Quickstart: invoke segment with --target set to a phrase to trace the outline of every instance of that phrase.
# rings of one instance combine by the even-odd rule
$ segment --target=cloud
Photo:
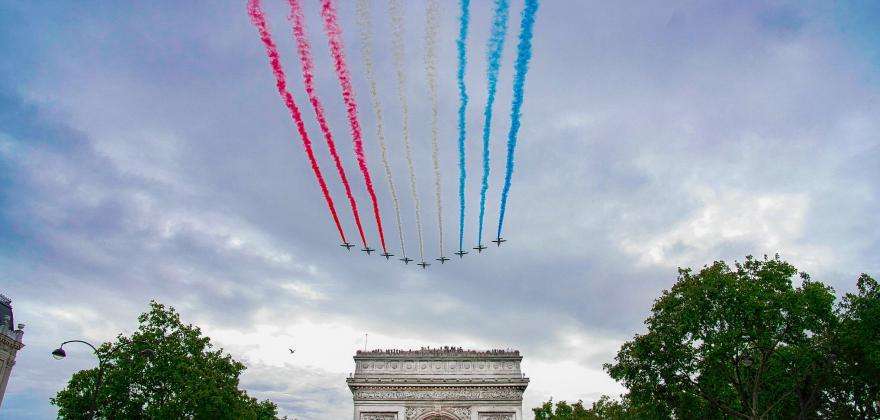
[[[695,266],[727,253],[723,248],[731,243],[748,242],[753,249],[785,249],[790,257],[796,258],[805,255],[824,255],[827,260],[811,262],[812,267],[833,265],[833,249],[819,249],[799,250],[799,243],[803,238],[806,215],[809,204],[804,194],[780,194],[756,195],[741,191],[728,190],[722,195],[710,190],[701,189],[690,194],[701,202],[701,207],[687,219],[683,220],[656,236],[622,238],[620,247],[639,259],[641,263],[650,265]]]
[[[205,8],[168,3],[93,7],[85,2],[36,10],[13,8],[2,20],[0,42],[10,59],[0,65],[0,261],[3,291],[14,299],[16,319],[26,323],[25,347],[14,370],[3,409],[19,418],[52,417],[47,401],[74,371],[95,364],[85,350],[53,363],[47,353],[61,341],[75,337],[101,342],[136,327],[135,317],[152,297],[179,310],[248,367],[242,383],[252,394],[277,401],[284,413],[304,420],[347,416],[352,404],[343,380],[354,366],[351,357],[368,333],[370,348],[452,345],[480,348],[515,347],[525,352],[525,373],[532,378],[527,405],[549,398],[573,400],[621,391],[600,369],[621,343],[638,331],[654,297],[675,280],[675,267],[776,252],[842,291],[851,290],[857,272],[880,272],[878,225],[878,92],[876,63],[853,46],[829,10],[821,5],[683,2],[646,4],[635,10],[621,5],[547,1],[539,12],[506,232],[509,241],[503,248],[423,271],[340,249],[290,122],[275,93],[262,50],[240,4]],[[491,5],[473,3],[468,120],[469,138],[478,136],[485,78],[484,46]],[[315,77],[349,174],[357,174],[338,86],[331,71]],[[315,139],[320,139],[302,94],[283,1],[266,5],[295,94]],[[393,80],[379,80],[395,174],[404,174]],[[413,100],[412,127],[417,166],[429,169],[427,105]],[[452,66],[439,68],[441,119],[453,118],[457,97]],[[494,133],[506,133],[512,73],[509,66],[502,68]],[[442,146],[444,202],[457,203],[456,150]],[[454,63],[455,13],[443,10],[439,63]],[[318,69],[331,65],[316,9],[306,9]],[[408,51],[412,97],[427,93],[416,38]],[[490,183],[488,223],[494,222],[502,169],[494,165]],[[363,111],[368,160],[379,162],[371,112]],[[335,197],[343,197],[322,142],[315,143]],[[345,32],[353,70],[359,68],[354,29]],[[389,26],[377,12],[376,43],[389,42]],[[427,169],[419,176],[423,201],[429,201],[432,179]],[[475,142],[467,165],[473,181],[480,170]],[[404,226],[414,227],[411,201],[402,196]],[[366,84],[354,70],[355,92],[367,107]],[[377,189],[385,218],[393,214],[386,188]],[[391,69],[386,50],[377,49],[377,73]],[[428,223],[425,242],[435,255],[436,227]],[[344,28],[353,28],[353,10],[339,9]],[[503,142],[493,142],[493,163],[503,162]],[[454,124],[441,125],[441,139],[455,139]],[[470,215],[479,186],[469,182]],[[466,227],[467,244],[476,234],[471,216]],[[356,199],[369,202],[356,176]],[[514,51],[508,48],[503,63],[512,63]],[[355,230],[343,208],[345,228]]]

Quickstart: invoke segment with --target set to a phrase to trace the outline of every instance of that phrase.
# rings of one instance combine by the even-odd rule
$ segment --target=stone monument
[[[524,420],[522,412],[522,396],[530,380],[522,374],[520,351],[508,350],[475,351],[452,347],[416,350],[384,350],[358,351],[354,357],[355,371],[347,380],[354,402],[354,420]]]

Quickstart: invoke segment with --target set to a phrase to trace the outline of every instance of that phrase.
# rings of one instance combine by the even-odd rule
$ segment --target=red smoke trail
[[[350,185],[337,150],[328,124],[325,117],[323,107],[314,89],[313,76],[314,65],[310,49],[310,44],[305,33],[305,25],[300,0],[289,0],[291,11],[290,18],[293,22],[293,32],[295,37],[302,66],[303,80],[307,94],[314,110],[318,122],[342,182],[353,213],[354,219],[364,247],[367,247],[356,201],[351,191]]]
[[[324,29],[327,34],[335,65],[335,70],[341,86],[351,128],[356,154],[360,169],[364,177],[367,189],[371,199],[383,252],[387,252],[378,204],[364,153],[361,130],[357,115],[357,108],[348,70],[345,61],[341,37],[341,30],[337,21],[336,11],[332,0],[322,0],[322,9],[321,13],[324,23]]]
[[[310,139],[305,129],[300,111],[286,86],[286,77],[280,62],[278,51],[269,31],[263,12],[260,6],[260,0],[249,0],[247,7],[252,23],[257,27],[275,77],[277,89],[289,111],[294,121],[300,136],[306,153],[316,178],[321,189],[339,234],[343,243],[348,243],[340,223],[333,201],[313,152]]]

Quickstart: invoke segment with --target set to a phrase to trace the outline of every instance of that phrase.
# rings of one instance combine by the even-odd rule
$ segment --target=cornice
[[[435,387],[417,386],[357,386],[352,388],[353,400],[358,401],[427,401],[431,402],[442,401],[521,401],[525,387],[501,386],[476,386],[472,387],[452,386],[439,386]]]
[[[345,380],[349,387],[372,386],[408,386],[412,387],[425,386],[455,386],[468,387],[491,386],[506,386],[521,387],[525,388],[530,382],[529,378],[524,377],[518,378],[399,378],[378,378],[350,377]]]
[[[7,347],[10,347],[16,350],[19,350],[25,346],[22,342],[15,339],[4,334],[0,334],[0,345],[3,345]]]
[[[489,350],[485,351],[469,350],[448,347],[436,349],[429,348],[425,348],[418,350],[385,350],[357,351],[354,360],[398,360],[402,359],[423,360],[522,360],[522,356],[518,350]]]

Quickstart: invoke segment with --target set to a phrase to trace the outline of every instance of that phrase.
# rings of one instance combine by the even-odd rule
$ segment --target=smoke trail
[[[424,251],[421,218],[421,209],[416,186],[416,178],[409,138],[408,113],[408,102],[406,94],[406,78],[404,68],[404,49],[403,6],[400,0],[389,0],[389,6],[392,24],[392,39],[393,59],[397,82],[398,97],[402,110],[402,134],[409,174],[411,194],[414,202],[419,249],[421,260],[424,261]]]
[[[457,48],[458,69],[457,70],[457,81],[460,100],[460,104],[458,110],[458,135],[459,169],[460,173],[459,182],[459,199],[460,203],[459,210],[459,251],[463,250],[465,211],[466,155],[465,141],[466,131],[466,109],[468,101],[468,97],[465,84],[465,74],[467,54],[466,48],[469,20],[469,0],[460,0],[461,13],[460,18],[460,25],[458,38],[456,42]]]
[[[336,11],[332,0],[322,0],[322,8],[321,12],[335,66],[335,70],[341,86],[343,98],[345,103],[355,148],[355,153],[372,203],[381,245],[383,252],[387,252],[381,218],[377,200],[364,153],[361,129],[357,116],[357,106],[347,67],[345,61],[340,28],[337,21]]]
[[[373,52],[372,39],[372,25],[367,0],[357,0],[358,23],[360,30],[361,50],[365,73],[370,89],[370,95],[376,119],[376,131],[381,153],[381,157],[394,207],[402,256],[406,259],[406,253],[404,233],[400,212],[400,205],[388,157],[387,145],[385,139],[382,109],[377,89],[377,84],[375,78],[372,57]]]
[[[277,89],[289,111],[299,133],[303,146],[337,229],[343,243],[348,243],[340,223],[333,201],[313,152],[310,139],[306,130],[299,110],[286,86],[286,77],[280,62],[279,55],[260,6],[260,0],[249,0],[247,5],[248,13],[252,22],[257,28],[266,51],[276,82]]]
[[[304,86],[315,113],[320,128],[322,132],[340,177],[350,204],[355,222],[364,247],[368,247],[362,226],[356,201],[352,193],[351,188],[335,144],[331,131],[325,117],[323,107],[314,89],[313,76],[314,65],[310,49],[310,45],[305,32],[304,18],[299,0],[289,0],[291,11],[290,18],[293,22],[293,31],[297,46],[302,68]]]
[[[428,82],[431,106],[431,131],[432,157],[435,182],[435,193],[438,221],[439,252],[442,259],[445,255],[444,240],[443,236],[442,195],[438,139],[439,135],[438,120],[437,68],[436,59],[439,6],[436,0],[428,0],[426,14],[426,50],[425,60],[426,68],[426,78]]]
[[[509,4],[507,0],[495,0],[495,7],[490,38],[488,42],[487,60],[488,64],[487,74],[488,86],[487,102],[484,111],[484,119],[482,143],[483,147],[483,169],[480,198],[478,232],[477,240],[478,244],[482,244],[482,235],[485,210],[486,193],[488,189],[488,178],[490,169],[489,160],[489,144],[492,116],[492,109],[495,98],[500,61],[507,29],[507,23],[509,12]]]
[[[530,59],[532,54],[531,47],[535,17],[538,7],[538,0],[526,0],[522,16],[513,86],[513,97],[511,109],[511,123],[508,135],[506,169],[505,177],[501,200],[497,233],[497,237],[501,236],[514,166],[514,156],[518,132],[520,125],[521,109],[524,97],[524,85]]]

